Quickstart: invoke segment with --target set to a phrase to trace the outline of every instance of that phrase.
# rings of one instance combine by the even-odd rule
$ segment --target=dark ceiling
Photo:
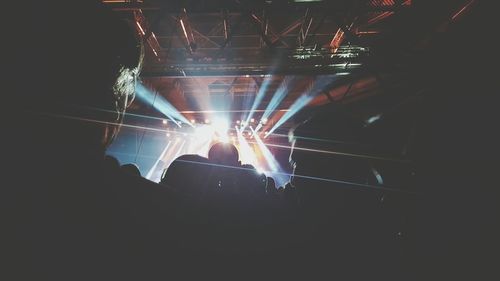
[[[146,41],[146,61],[142,75],[143,83],[163,96],[189,118],[202,118],[203,111],[214,110],[210,105],[210,99],[226,96],[231,102],[227,109],[236,112],[249,109],[248,101],[254,99],[262,85],[266,84],[263,101],[256,110],[264,110],[280,86],[286,84],[287,96],[276,110],[285,110],[321,77],[331,77],[334,82],[327,84],[310,103],[309,107],[334,102],[346,104],[360,104],[360,114],[368,115],[393,106],[419,91],[417,77],[425,58],[431,39],[446,31],[449,26],[466,14],[475,4],[475,0],[452,1],[376,0],[296,1],[272,0],[264,1],[243,0],[195,1],[118,1],[114,0],[104,2],[123,17],[131,20],[138,32]],[[379,95],[384,102],[375,102],[373,107],[361,106]],[[141,110],[140,105],[136,105],[136,110]],[[234,114],[233,119],[238,118],[238,114]]]

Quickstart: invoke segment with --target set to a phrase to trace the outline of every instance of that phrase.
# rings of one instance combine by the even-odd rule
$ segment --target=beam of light
[[[180,113],[185,114],[204,113],[246,113],[251,111],[249,110],[186,110],[182,111],[179,111]],[[282,109],[278,110],[275,111],[284,112],[290,111],[287,109]],[[263,112],[266,110],[254,110],[254,112]]]
[[[290,106],[289,111],[285,112],[285,113],[268,132],[264,137],[265,138],[274,132],[278,128],[282,125],[298,112],[306,106],[307,106],[312,99],[327,88],[331,84],[336,80],[336,76],[328,75],[321,75],[316,78],[312,86],[307,92],[302,95]]]
[[[258,168],[258,162],[257,160],[254,152],[247,141],[244,137],[242,131],[241,131],[236,127],[237,136],[239,144],[240,151],[240,161],[244,164],[250,164],[254,166],[256,168]]]
[[[193,127],[190,121],[187,119],[172,105],[162,96],[157,94],[154,94],[140,83],[137,83],[136,88],[137,97],[145,103],[150,104],[157,110],[172,120],[180,127],[180,125],[177,120],[187,124]]]
[[[49,113],[38,112],[39,115],[47,116],[51,117],[68,119],[100,124],[116,125],[119,126],[128,128],[145,130],[159,132],[164,132],[168,133],[169,131],[165,129],[161,129],[149,127],[135,125],[125,124],[100,120],[95,119],[83,118],[75,116],[65,115],[61,115]]]
[[[273,78],[269,77],[266,77],[262,83],[257,93],[248,115],[246,118],[246,124],[248,124],[255,112],[255,111],[260,104],[264,97],[268,87]]]
[[[181,25],[184,35],[187,41],[188,46],[190,42],[189,43],[189,38],[184,24],[183,19],[180,19],[179,21]]]
[[[145,32],[139,22],[136,21],[136,25],[139,29],[140,31],[143,36],[145,35]]]
[[[313,99],[313,96],[310,96],[306,94],[305,94],[301,96],[290,106],[290,111],[284,114],[268,132],[264,137],[265,138],[271,134],[279,127],[282,125],[303,108]]]
[[[311,152],[316,153],[329,154],[333,155],[337,155],[355,158],[369,159],[374,160],[387,161],[401,163],[408,163],[406,164],[412,163],[412,161],[407,159],[395,158],[393,158],[378,156],[363,154],[346,153],[342,152],[325,150],[308,148],[295,146],[284,145],[274,144],[269,144],[268,142],[267,146],[277,147],[280,148],[298,150]],[[250,142],[248,143],[252,143],[254,142]]]
[[[366,124],[370,124],[373,123],[381,118],[381,114],[377,114],[379,115],[375,115],[366,120]]]
[[[171,143],[171,141],[169,141],[165,147],[163,151],[155,162],[154,164],[149,171],[146,176],[147,179],[150,179],[157,167],[161,159],[163,159],[169,148]]]
[[[216,117],[212,123],[212,126],[216,135],[219,139],[221,141],[226,143],[230,141],[229,140],[228,132],[230,124],[227,118],[221,117]]]
[[[283,175],[284,172],[280,165],[277,161],[274,156],[267,147],[256,132],[251,126],[250,128],[254,134],[255,135],[253,135],[256,141],[259,148],[267,163],[267,164],[271,170],[268,176],[269,176],[273,177],[275,181],[278,186],[283,186],[289,181],[289,177]]]
[[[476,1],[474,0],[472,0],[470,1],[458,11],[452,16],[451,20],[454,20],[460,15],[471,5]]]
[[[395,192],[413,195],[417,194],[416,192],[388,186],[369,185],[369,184],[358,183],[326,178],[317,177],[304,175],[287,173],[278,173],[284,176],[288,177],[292,176],[296,178],[302,178],[341,184],[334,187],[337,188],[360,188],[360,190],[364,190],[371,189],[378,190]],[[247,168],[238,167],[218,164],[186,160],[179,160],[180,162],[193,163],[202,165],[206,165],[216,167],[222,167],[230,169],[243,170],[247,170]]]
[[[262,119],[268,119],[273,111],[276,109],[286,96],[288,92],[287,90],[290,85],[293,81],[294,77],[285,77],[285,78],[281,83],[279,87],[271,99],[271,100],[267,106],[262,117]]]

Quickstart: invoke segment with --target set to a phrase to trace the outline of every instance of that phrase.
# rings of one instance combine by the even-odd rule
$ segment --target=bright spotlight
[[[251,123],[254,123],[255,121],[254,117],[253,119],[252,117],[250,120]]]
[[[191,119],[191,123],[193,123],[194,125],[195,121],[194,119],[193,119]]]
[[[240,124],[240,120],[238,120],[237,119],[236,124]]]
[[[268,120],[268,119],[264,117],[264,118],[261,119],[261,123],[264,124],[266,124]]]
[[[170,137],[170,133],[166,133],[166,137]]]
[[[217,135],[222,142],[228,142],[229,140],[229,138],[227,132],[229,128],[229,122],[227,119],[221,118],[217,118],[212,122],[212,126]]]
[[[210,121],[209,119],[205,119],[205,123],[207,124],[211,122]]]
[[[167,124],[169,122],[165,119],[163,120],[162,121],[163,124]]]
[[[204,140],[211,140],[214,133],[214,131],[212,127],[210,126],[203,125],[198,127],[197,127],[194,132],[194,133],[196,139],[201,141]]]

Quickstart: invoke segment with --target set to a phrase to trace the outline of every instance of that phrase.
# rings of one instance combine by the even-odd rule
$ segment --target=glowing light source
[[[207,124],[211,122],[210,121],[209,119],[205,119],[205,123]]]
[[[251,123],[254,123],[255,121],[254,117],[253,119],[252,117],[250,120]]]
[[[167,124],[168,122],[168,121],[164,119],[165,120],[162,120],[163,125],[164,124]]]
[[[374,116],[373,116],[369,118],[366,122],[368,124],[370,124],[380,119],[381,117],[381,115],[379,114]]]
[[[229,123],[227,119],[221,118],[217,118],[213,120],[212,126],[220,140],[224,142],[228,142],[229,140],[227,133],[227,132],[229,128]]]
[[[193,119],[191,119],[191,123],[193,123],[194,125],[195,121],[194,119]]]
[[[240,120],[238,120],[237,119],[236,124],[240,124]]]

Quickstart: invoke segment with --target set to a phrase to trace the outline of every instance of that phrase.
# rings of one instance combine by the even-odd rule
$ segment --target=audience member
[[[133,175],[139,177],[141,177],[141,173],[139,167],[134,163],[127,163],[129,164],[125,164],[120,167],[122,171],[128,174]]]
[[[32,35],[32,40],[39,42],[37,52],[27,51],[20,47],[17,56],[19,65],[31,65],[37,68],[35,75],[16,75],[20,86],[13,95],[23,97],[18,113],[15,150],[17,159],[30,159],[34,168],[29,178],[14,184],[15,196],[15,239],[12,243],[16,251],[12,255],[13,270],[19,280],[40,279],[95,279],[97,275],[104,279],[147,278],[148,271],[144,269],[160,256],[165,257],[167,238],[175,235],[175,227],[169,226],[174,208],[172,192],[144,179],[114,172],[119,167],[113,159],[105,156],[105,151],[119,130],[126,107],[133,101],[135,83],[142,66],[143,45],[133,26],[119,18],[99,1],[59,2],[32,2],[13,12],[22,11],[19,33]]]

